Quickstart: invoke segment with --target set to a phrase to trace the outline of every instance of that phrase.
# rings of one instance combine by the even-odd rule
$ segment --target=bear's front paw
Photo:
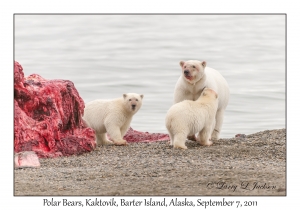
[[[113,142],[109,140],[105,140],[103,143],[103,145],[113,145],[114,143]]]
[[[127,141],[125,140],[121,140],[119,141],[114,141],[114,144],[118,146],[127,145]]]
[[[188,149],[187,148],[185,145],[175,145],[174,143],[174,148],[184,149]]]
[[[200,141],[199,144],[203,146],[211,146],[213,143],[213,141],[209,140],[207,141]]]
[[[211,139],[214,140],[219,140],[219,132],[215,130],[214,130],[211,136]]]

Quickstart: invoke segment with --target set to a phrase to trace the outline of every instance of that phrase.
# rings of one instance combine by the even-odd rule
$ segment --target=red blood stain
[[[168,134],[158,133],[154,133],[142,132],[134,130],[131,128],[130,128],[125,135],[124,138],[128,143],[147,142],[164,141],[165,141],[169,140],[169,136]]]

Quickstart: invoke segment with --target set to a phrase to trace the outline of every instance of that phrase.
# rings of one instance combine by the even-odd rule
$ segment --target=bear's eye
[[[138,101],[138,99],[135,100]]]
[[[131,99],[128,100],[131,101]]]
[[[186,66],[183,67],[186,68]]]
[[[195,68],[194,64],[192,67]]]

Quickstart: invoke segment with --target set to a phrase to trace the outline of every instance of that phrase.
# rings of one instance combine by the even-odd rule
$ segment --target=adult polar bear
[[[192,100],[194,101],[198,99],[202,92],[205,87],[213,89],[218,95],[218,109],[217,109],[215,126],[211,138],[213,140],[218,140],[220,137],[221,128],[222,128],[224,112],[227,106],[229,99],[229,87],[227,82],[221,74],[216,70],[206,66],[206,61],[190,60],[188,61],[180,61],[180,65],[182,69],[182,73],[177,82],[175,87],[174,96],[174,103],[180,102],[184,100]],[[195,140],[195,136],[189,136],[188,139]]]

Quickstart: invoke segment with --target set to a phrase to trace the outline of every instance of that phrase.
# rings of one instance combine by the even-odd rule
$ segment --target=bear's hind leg
[[[170,143],[170,144],[168,145],[173,146],[174,140],[174,136],[172,131],[171,133],[171,129],[170,126],[167,125],[166,127],[168,131]]]
[[[170,144],[170,146],[173,146],[174,142],[174,135],[170,132],[169,131]]]
[[[205,146],[209,146],[213,144],[213,143],[210,139],[211,132],[211,128],[203,128],[199,133],[198,137],[197,138],[197,143],[198,141],[200,145]]]
[[[183,133],[177,133],[179,134],[175,134],[173,140],[173,144],[174,148],[188,149],[187,148],[185,144],[186,138],[187,135]]]

